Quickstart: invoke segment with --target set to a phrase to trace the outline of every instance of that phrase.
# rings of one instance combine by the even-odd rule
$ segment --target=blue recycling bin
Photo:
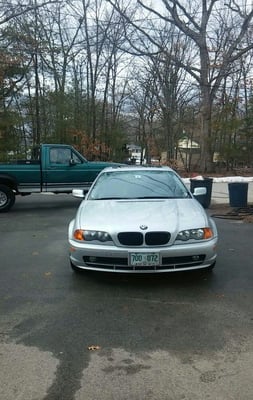
[[[196,179],[190,179],[190,189],[192,193],[196,187],[204,187],[208,190],[207,191],[205,195],[196,196],[196,198],[204,208],[208,208],[210,205],[211,201],[212,189],[213,179],[211,178],[205,178],[200,180]]]
[[[232,183],[228,183],[229,199],[229,203],[231,207],[247,207],[248,187],[248,182],[230,182]]]

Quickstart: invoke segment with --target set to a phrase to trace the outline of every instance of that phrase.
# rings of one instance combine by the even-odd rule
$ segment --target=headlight
[[[210,239],[213,237],[213,233],[211,228],[200,228],[196,229],[184,230],[180,232],[179,232],[176,238],[176,240],[187,241],[192,239],[199,240],[203,240]]]
[[[112,241],[111,236],[106,232],[101,231],[97,231],[85,230],[78,229],[74,231],[73,238],[79,241],[99,241],[101,242]]]

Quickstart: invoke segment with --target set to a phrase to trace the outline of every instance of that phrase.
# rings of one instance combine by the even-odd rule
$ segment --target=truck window
[[[49,162],[55,164],[65,165],[69,165],[70,164],[70,160],[73,160],[75,164],[80,164],[83,162],[81,158],[70,148],[61,148],[54,147],[49,150]]]
[[[82,163],[81,159],[80,159],[76,153],[72,152],[72,156],[71,156],[75,163],[78,164]]]
[[[39,162],[40,158],[40,147],[38,146],[36,146],[32,148],[31,153],[30,159],[33,160],[38,160]]]
[[[71,149],[59,148],[54,148],[50,149],[50,163],[63,164],[69,164],[71,157]]]

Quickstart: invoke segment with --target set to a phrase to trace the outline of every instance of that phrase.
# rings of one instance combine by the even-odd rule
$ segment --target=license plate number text
[[[130,260],[130,265],[135,266],[146,266],[159,265],[160,261],[159,253],[130,253],[129,262]]]

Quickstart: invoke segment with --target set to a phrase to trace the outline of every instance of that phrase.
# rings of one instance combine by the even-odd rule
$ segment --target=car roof
[[[141,165],[137,165],[139,166],[133,165],[118,165],[120,166],[116,166],[106,167],[106,168],[102,170],[102,173],[106,172],[125,171],[144,171],[142,170],[149,171],[159,170],[162,171],[170,171],[176,173],[173,169],[167,166],[159,166]]]

